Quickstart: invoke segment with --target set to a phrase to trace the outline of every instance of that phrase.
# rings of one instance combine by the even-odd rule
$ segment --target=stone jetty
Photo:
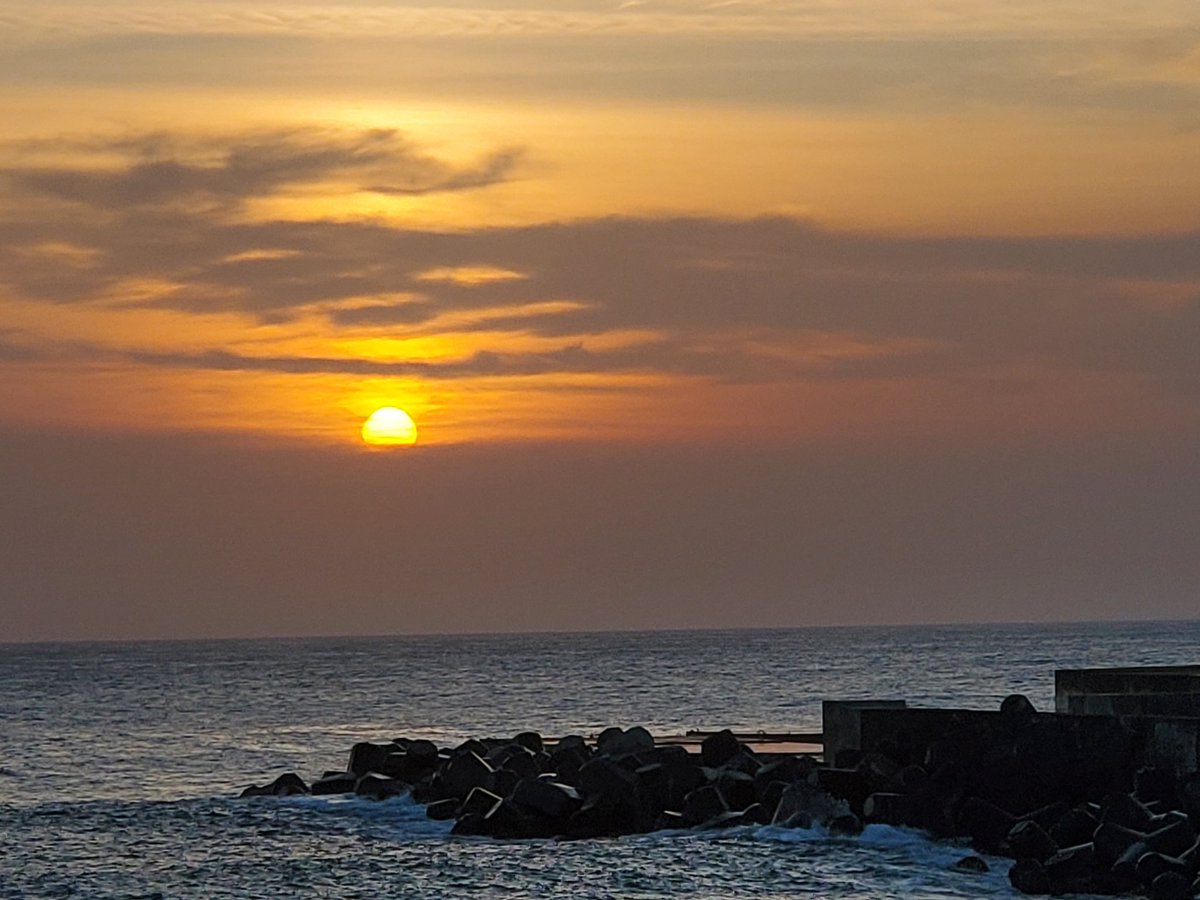
[[[1200,710],[1177,696],[1200,686],[1190,670],[1174,669],[1169,676],[1161,670],[1102,670],[1094,692],[1080,673],[1059,673],[1058,712],[1038,712],[1024,695],[1009,696],[996,710],[917,709],[898,701],[825,702],[823,758],[753,744],[728,731],[713,732],[691,746],[658,740],[643,727],[608,728],[591,740],[577,734],[552,740],[530,731],[502,739],[475,739],[450,748],[408,737],[352,746],[345,771],[327,772],[309,785],[291,772],[241,795],[352,794],[381,800],[408,792],[434,819],[453,820],[453,834],[506,839],[590,839],[672,829],[712,829],[743,825],[825,828],[832,835],[854,835],[870,822],[921,829],[934,838],[956,841],[980,854],[1011,858],[1010,881],[1024,894],[1142,895],[1158,900],[1182,900],[1200,895]],[[987,869],[980,856],[965,856],[959,867],[968,872]],[[1129,678],[1136,682],[1147,702],[1130,701]],[[1114,671],[1126,672],[1125,686],[1114,693]],[[1121,707],[1091,715],[1088,704]]]
[[[851,834],[862,830],[861,817],[853,813],[849,802],[830,793],[820,782],[821,765],[810,755],[758,753],[727,729],[707,736],[695,749],[658,741],[643,727],[605,729],[592,741],[576,734],[551,741],[532,731],[506,739],[473,739],[451,748],[439,748],[429,741],[398,738],[385,743],[362,742],[352,746],[345,771],[327,772],[310,784],[291,772],[266,785],[247,788],[241,796],[354,794],[383,800],[409,791],[433,819],[455,820],[452,833],[503,838],[597,838],[682,828],[719,828],[745,824],[811,827],[815,821]]]

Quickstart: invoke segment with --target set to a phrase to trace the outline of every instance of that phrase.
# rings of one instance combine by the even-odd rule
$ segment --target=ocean
[[[596,733],[607,725],[644,725],[657,735],[726,727],[742,731],[819,731],[821,699],[904,698],[912,704],[994,708],[1011,692],[1025,693],[1039,709],[1053,709],[1053,669],[1089,666],[1197,663],[1200,652],[1200,622],[1142,623],[836,628],[743,631],[0,645],[0,898],[564,897],[569,898],[1013,898],[1002,859],[986,874],[967,874],[951,867],[967,850],[905,830],[872,825],[858,838],[831,837],[823,832],[748,826],[719,832],[672,832],[610,840],[505,842],[449,836],[450,823],[433,822],[406,796],[382,802],[342,798],[237,798],[241,789],[292,769],[307,779],[343,766],[355,741],[411,736],[447,743],[532,729],[549,736]]]

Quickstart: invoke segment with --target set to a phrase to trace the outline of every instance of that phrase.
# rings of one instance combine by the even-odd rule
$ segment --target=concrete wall
[[[1158,713],[1149,711],[1152,704],[1164,702],[1148,698],[1174,696],[1180,698],[1179,703],[1195,703],[1195,712],[1189,714],[1200,716],[1200,666],[1165,666],[1159,667],[1106,668],[1102,669],[1056,670],[1055,677],[1056,711],[1063,713],[1080,713],[1084,711],[1083,697],[1111,697],[1122,696],[1147,698],[1141,701],[1132,700],[1123,702],[1123,710],[1136,709],[1139,702],[1145,704],[1147,714],[1180,715],[1174,709]],[[1112,714],[1101,705],[1093,707],[1100,714]],[[1138,712],[1124,712],[1131,715]]]
[[[1081,693],[1064,695],[1056,700],[1056,710],[1062,714],[1081,715],[1114,716],[1131,718],[1142,717],[1200,718],[1200,694],[1129,694]]]
[[[1132,725],[1143,733],[1145,742],[1142,757],[1144,764],[1171,768],[1180,773],[1192,773],[1200,771],[1200,718],[1174,719],[1134,719]]]
[[[823,757],[826,765],[833,765],[840,751],[846,749],[859,749],[863,748],[861,712],[870,709],[906,709],[906,700],[869,700],[865,701],[822,701],[823,733]]]

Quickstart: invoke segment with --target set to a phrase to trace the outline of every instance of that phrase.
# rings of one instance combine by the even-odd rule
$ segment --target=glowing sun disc
[[[418,435],[416,426],[412,418],[404,411],[395,407],[383,407],[374,411],[365,421],[362,427],[362,439],[368,444],[376,446],[406,446],[415,444]]]

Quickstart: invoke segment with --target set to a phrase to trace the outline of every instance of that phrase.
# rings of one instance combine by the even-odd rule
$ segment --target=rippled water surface
[[[818,832],[742,828],[718,834],[671,833],[608,841],[503,843],[451,837],[405,797],[386,802],[315,798],[235,800],[241,787],[291,769],[309,777],[344,766],[347,749],[356,740],[420,735],[442,742],[535,729],[547,734],[593,733],[610,724],[643,724],[659,734],[726,726],[741,730],[819,730],[821,699],[904,698],[915,704],[993,708],[1007,693],[1024,692],[1041,708],[1052,708],[1054,668],[1197,662],[1200,623],[820,629],[772,631],[0,646],[0,897],[453,897],[458,896],[671,897],[1011,897],[1001,860],[993,872],[979,877],[949,870],[964,851],[893,829],[873,827],[858,840],[832,839]]]

